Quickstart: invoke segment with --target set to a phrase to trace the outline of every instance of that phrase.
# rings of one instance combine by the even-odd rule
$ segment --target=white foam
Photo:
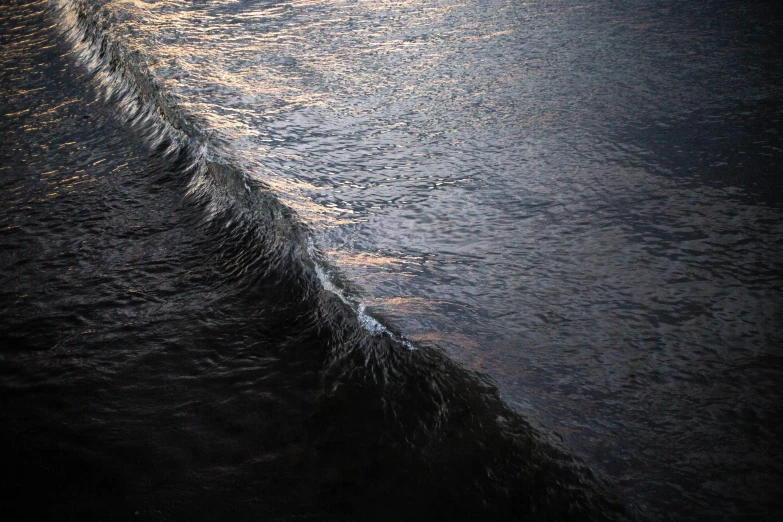
[[[339,297],[343,302],[351,307],[356,313],[360,324],[366,331],[375,336],[387,335],[407,348],[412,351],[416,349],[413,344],[401,337],[397,336],[375,319],[366,313],[366,308],[365,304],[351,299],[346,296],[342,289],[335,285],[330,275],[326,269],[318,263],[314,244],[311,238],[308,238],[308,243],[307,250],[315,266],[315,270],[318,278],[325,289]]]

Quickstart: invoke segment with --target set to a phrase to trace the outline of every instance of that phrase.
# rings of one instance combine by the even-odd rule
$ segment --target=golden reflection
[[[26,113],[30,111],[31,109],[29,108],[27,108],[20,111],[12,113],[8,113],[3,116],[9,117],[13,117],[21,115]]]
[[[339,249],[326,250],[325,254],[341,266],[359,268],[365,269],[370,268],[391,270],[393,267],[401,265],[405,262],[399,258],[381,255],[376,253],[350,251],[343,248]]]
[[[476,339],[463,334],[448,332],[429,331],[429,332],[410,334],[406,336],[413,342],[428,342],[443,346],[448,345],[454,345],[469,350],[474,353],[478,353],[479,344]]]
[[[126,162],[122,164],[117,166],[110,171],[110,173],[114,173],[128,166],[128,164],[130,163]]]
[[[390,298],[379,298],[372,300],[372,305],[395,311],[419,315],[442,315],[435,311],[440,307],[451,304],[446,301],[417,297],[394,297]]]
[[[53,114],[61,108],[79,101],[78,99],[72,99],[61,103],[54,107],[31,114],[34,117],[41,118],[39,117],[47,116]]]

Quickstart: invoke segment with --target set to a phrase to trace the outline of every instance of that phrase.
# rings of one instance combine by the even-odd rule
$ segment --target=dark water
[[[566,2],[270,2],[73,2],[3,2],[0,6],[0,267],[0,446],[6,495],[25,519],[436,520],[773,519],[782,512],[783,238],[780,162],[783,157],[781,12],[773,2]]]

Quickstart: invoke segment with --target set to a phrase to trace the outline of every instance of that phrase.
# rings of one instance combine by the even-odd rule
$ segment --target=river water
[[[765,520],[781,512],[783,416],[783,193],[779,179],[783,154],[783,18],[773,2],[756,1],[321,1],[75,1],[2,4],[2,164],[0,362],[5,440],[19,499],[42,489],[52,505],[24,504],[30,510],[73,518],[382,519],[540,519]]]

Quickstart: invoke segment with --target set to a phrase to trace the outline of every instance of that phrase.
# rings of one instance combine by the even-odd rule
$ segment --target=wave
[[[371,316],[349,289],[338,286],[331,274],[335,271],[321,256],[306,227],[297,217],[295,212],[280,201],[265,184],[247,175],[232,158],[230,153],[213,142],[209,133],[203,131],[191,116],[179,109],[171,97],[165,95],[149,71],[143,56],[127,52],[124,45],[111,34],[112,13],[84,0],[53,0],[59,29],[74,50],[75,57],[92,75],[93,81],[99,85],[105,101],[117,107],[118,113],[152,151],[165,156],[176,155],[186,176],[187,195],[204,208],[206,224],[221,229],[223,258],[232,253],[226,261],[232,274],[237,276],[274,277],[286,279],[302,293],[302,298],[312,298],[325,291],[340,299],[356,316],[359,324],[371,335],[388,337],[393,343],[412,351],[415,346]]]
[[[108,105],[153,154],[171,158],[178,166],[167,182],[178,183],[212,239],[211,255],[221,263],[233,283],[249,289],[259,286],[275,289],[282,299],[298,303],[317,318],[317,327],[323,340],[322,402],[352,403],[353,407],[338,409],[332,424],[357,411],[374,412],[383,420],[383,426],[372,425],[425,476],[443,473],[434,491],[459,503],[470,503],[479,510],[503,518],[545,520],[624,519],[628,514],[589,469],[552,443],[503,402],[496,388],[484,378],[460,367],[433,346],[415,346],[369,313],[336,271],[322,259],[306,225],[264,184],[243,173],[229,152],[219,146],[197,125],[197,115],[186,114],[166,95],[149,72],[143,55],[127,52],[121,40],[112,35],[112,14],[85,0],[52,0],[52,11],[60,33],[71,48],[73,59],[87,70]]]

